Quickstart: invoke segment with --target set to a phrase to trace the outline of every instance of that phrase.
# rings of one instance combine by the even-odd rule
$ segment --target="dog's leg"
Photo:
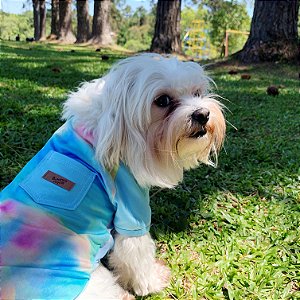
[[[160,291],[168,285],[170,274],[170,270],[162,263],[155,260],[155,245],[149,234],[139,237],[127,237],[116,234],[114,248],[112,252],[109,256],[109,263],[121,286],[128,290],[133,290],[138,295],[142,296]]]
[[[99,300],[103,299],[108,300],[132,300],[136,298],[131,295],[120,286],[116,281],[111,272],[101,265],[100,265],[92,272],[91,277],[87,285],[83,291],[75,300],[95,300],[95,299]]]

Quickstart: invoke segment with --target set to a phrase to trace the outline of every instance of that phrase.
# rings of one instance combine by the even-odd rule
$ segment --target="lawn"
[[[230,61],[225,64],[209,65],[207,70],[217,85],[216,92],[226,99],[222,100],[227,107],[226,114],[228,125],[226,142],[220,154],[218,168],[203,166],[186,174],[184,181],[174,190],[151,189],[153,217],[152,234],[158,244],[158,256],[172,268],[172,278],[170,286],[160,294],[142,298],[147,300],[170,299],[235,299],[256,300],[281,299],[300,299],[300,106],[299,67],[280,63],[242,66]],[[121,53],[106,51],[97,52],[93,49],[76,46],[40,45],[11,42],[3,42],[1,48],[0,91],[0,189],[8,184],[29,159],[40,149],[51,135],[61,124],[60,118],[61,105],[70,90],[76,88],[80,82],[98,77],[110,68],[113,62],[126,55]],[[266,89],[270,84],[281,85],[279,96],[267,96]],[[251,75],[250,81],[240,79],[243,73]],[[109,54],[109,60],[101,60],[102,54]],[[232,69],[239,71],[234,76],[227,73]]]

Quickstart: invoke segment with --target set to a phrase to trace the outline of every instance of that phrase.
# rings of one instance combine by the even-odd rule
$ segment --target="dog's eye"
[[[200,97],[202,94],[200,89],[199,89],[197,90],[193,93],[194,98],[195,97]]]
[[[172,100],[169,96],[164,94],[165,95],[162,95],[155,99],[155,101],[154,101],[157,106],[161,107],[165,107],[169,106],[172,102]]]

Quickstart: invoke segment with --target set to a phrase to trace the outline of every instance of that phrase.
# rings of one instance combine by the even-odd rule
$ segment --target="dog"
[[[30,37],[26,37],[26,42],[34,42],[35,40],[35,38],[34,37],[28,38]]]
[[[1,227],[1,298],[9,299],[134,299],[133,294],[142,296],[160,291],[167,286],[170,278],[170,269],[155,258],[155,245],[149,233],[151,218],[149,202],[149,188],[153,186],[164,188],[172,188],[182,180],[184,171],[196,167],[201,163],[214,165],[225,136],[225,119],[223,113],[223,106],[210,91],[210,80],[200,65],[194,62],[183,62],[173,57],[165,57],[158,54],[148,53],[129,57],[115,64],[104,77],[83,84],[74,92],[70,93],[63,107],[62,119],[66,122],[53,135],[41,150],[33,157],[12,182],[1,193],[0,199]],[[107,255],[108,269],[100,261]]]

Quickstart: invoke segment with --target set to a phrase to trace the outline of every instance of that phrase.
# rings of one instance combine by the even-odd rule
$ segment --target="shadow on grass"
[[[32,43],[13,43],[11,42],[7,43],[3,42],[1,46],[2,53],[8,53],[31,57],[33,56],[42,58],[46,59],[50,58],[54,58],[56,59],[58,55],[61,57],[63,56],[68,57],[72,54],[72,57],[98,57],[104,54],[108,55],[112,59],[118,59],[123,58],[129,54],[124,53],[115,51],[111,51],[108,49],[103,48],[98,52],[95,51],[95,49],[89,46],[67,45],[54,44]]]
[[[26,79],[42,86],[50,86],[68,89],[74,89],[80,82],[94,79],[103,75],[111,66],[115,61],[125,57],[120,54],[104,53],[110,58],[102,62],[101,57],[103,53],[88,51],[83,52],[79,51],[72,52],[64,50],[60,51],[55,48],[34,48],[34,50],[27,49],[10,47],[4,45],[1,50],[4,55],[3,62],[0,73],[2,78],[15,80]],[[77,65],[85,65],[85,71],[80,71]]]
[[[41,86],[48,87],[58,87],[63,88],[68,90],[73,89],[81,82],[91,80],[96,78],[89,72],[84,72],[80,71],[75,67],[70,67],[79,63],[88,63],[84,60],[83,62],[75,60],[68,61],[66,62],[61,60],[53,61],[54,62],[45,61],[43,66],[38,66],[32,67],[28,66],[22,66],[22,64],[26,64],[26,59],[18,62],[14,59],[6,59],[6,67],[9,69],[7,70],[2,69],[1,73],[1,77],[10,80],[23,80],[25,79]],[[108,69],[108,65],[106,69],[105,67],[100,73],[99,71],[99,77]],[[60,70],[57,72],[53,71],[54,68]],[[65,68],[66,63],[71,65]],[[13,68],[13,72],[11,71]]]
[[[289,206],[291,212],[299,210],[299,205],[296,194],[300,187],[299,182],[300,142],[300,128],[299,117],[300,113],[299,96],[296,86],[297,82],[294,78],[294,73],[290,71],[290,77],[286,76],[282,79],[277,75],[265,73],[257,74],[255,70],[251,81],[236,80],[232,81],[223,78],[220,71],[220,77],[216,76],[216,82],[223,96],[231,101],[226,103],[231,113],[227,113],[226,117],[237,129],[228,124],[225,146],[219,157],[219,165],[216,169],[202,165],[197,169],[186,172],[183,183],[173,190],[162,190],[154,189],[152,192],[154,236],[170,232],[176,232],[189,231],[195,215],[201,218],[203,212],[209,206],[211,210],[221,202],[227,201],[228,195],[238,195],[242,198],[257,198],[268,201],[275,200],[282,201]],[[271,77],[281,83],[284,79],[285,88],[278,97],[267,96],[265,90]],[[288,215],[282,217],[288,219]],[[206,218],[205,213],[202,218]]]
[[[220,94],[231,101],[226,104],[232,113],[227,113],[227,119],[236,126],[238,130],[228,126],[225,148],[221,153],[219,167],[215,169],[206,166],[187,172],[183,183],[174,189],[160,191],[154,188],[151,193],[152,201],[154,234],[188,231],[194,215],[207,217],[202,211],[209,201],[216,200],[223,195],[234,194],[245,197],[254,195],[266,199],[274,198],[280,200],[290,194],[280,192],[280,187],[293,186],[299,170],[299,124],[298,119],[300,114],[295,77],[284,77],[286,88],[278,98],[271,98],[266,95],[265,90],[269,83],[274,80],[279,83],[283,80],[280,74],[263,72],[263,70],[248,66],[246,71],[252,74],[251,81],[242,81],[237,77],[229,77],[225,70],[215,70],[215,78]],[[1,185],[4,186],[11,181],[17,172],[44,144],[51,135],[59,126],[60,104],[64,97],[63,93],[78,86],[79,82],[92,79],[108,70],[114,60],[124,56],[110,54],[112,59],[108,61],[101,61],[97,52],[81,51],[70,52],[69,50],[58,51],[52,47],[47,48],[34,46],[33,50],[5,46],[1,49],[8,57],[4,58],[0,73],[4,80],[1,87],[1,95],[6,101],[1,103],[2,122],[6,125],[1,127],[1,158],[3,163],[1,177]],[[43,87],[62,88],[61,97],[44,95]],[[51,69],[55,67],[61,71],[56,73]],[[294,207],[293,199],[288,204]]]
[[[32,109],[27,113],[24,114],[24,111],[14,109],[13,112],[6,111],[5,118],[2,119],[0,127],[1,144],[0,153],[0,190],[10,183],[16,175],[35,154],[40,150],[55,131],[60,127],[62,123],[59,119],[59,114],[53,108],[47,109]],[[10,119],[9,123],[5,125],[5,119]]]

